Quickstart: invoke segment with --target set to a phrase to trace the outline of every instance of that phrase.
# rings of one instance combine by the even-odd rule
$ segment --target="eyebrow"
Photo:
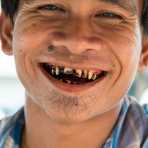
[[[117,6],[122,8],[126,10],[127,11],[129,11],[133,13],[134,14],[138,13],[137,12],[137,8],[135,2],[134,4],[134,0],[100,0],[100,1],[108,3],[115,5],[117,5]]]

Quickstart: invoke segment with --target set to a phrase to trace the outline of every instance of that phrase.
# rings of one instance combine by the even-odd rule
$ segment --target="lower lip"
[[[55,79],[51,76],[42,68],[41,68],[44,75],[50,80],[53,85],[54,86],[60,90],[71,93],[77,93],[88,90],[89,89],[98,83],[102,83],[107,76],[106,74],[106,76],[99,79],[93,82],[90,82],[86,84],[82,84],[81,86],[81,84],[77,85],[75,84],[71,84],[65,83]]]

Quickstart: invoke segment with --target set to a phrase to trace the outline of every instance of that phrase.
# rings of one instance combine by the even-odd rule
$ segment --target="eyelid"
[[[102,12],[95,15],[97,17],[101,16],[99,17],[103,17],[113,19],[121,19],[122,21],[123,17],[118,14],[111,12]],[[105,17],[105,14],[112,14],[112,16],[108,16],[106,15]],[[104,13],[104,17],[103,15]]]
[[[120,14],[112,11],[100,11],[96,13],[95,16],[96,17],[100,17],[98,16],[102,17],[107,17],[105,18],[109,17],[107,18],[117,19],[121,19],[121,20],[125,18]],[[106,15],[103,16],[103,14],[113,14],[113,16],[104,16]]]
[[[48,11],[48,9],[45,9],[50,6],[57,8],[57,10],[55,9],[56,10],[51,10],[52,11],[60,11],[65,13],[66,11],[64,7],[58,4],[55,4],[51,3],[49,4],[45,4],[37,7],[38,10],[47,10]],[[50,12],[50,8],[49,10]]]
[[[104,13],[112,13],[116,15],[121,17],[122,19],[126,19],[130,16],[128,15],[124,12],[120,10],[116,10],[114,11],[111,9],[102,9],[100,10],[96,10],[95,14],[97,14],[101,13],[99,14]]]

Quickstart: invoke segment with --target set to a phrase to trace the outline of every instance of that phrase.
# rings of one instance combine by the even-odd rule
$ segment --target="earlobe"
[[[140,59],[139,67],[139,71],[143,71],[144,69],[148,67],[148,36],[144,36],[143,41],[143,46]]]
[[[0,24],[1,28],[0,29],[0,33],[2,48],[3,52],[8,55],[12,55],[13,54],[12,45],[12,30],[13,28],[10,18],[3,13],[0,15]]]

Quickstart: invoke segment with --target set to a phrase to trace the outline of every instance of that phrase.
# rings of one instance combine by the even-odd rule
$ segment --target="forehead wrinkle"
[[[115,5],[116,5],[126,10],[127,11],[131,12],[133,14],[131,15],[136,15],[138,12],[138,8],[137,7],[139,6],[135,5],[138,3],[136,1],[138,0],[97,0],[99,1],[112,4]],[[24,3],[29,4],[29,5],[35,3],[33,4],[38,3],[40,2],[37,0],[23,0]],[[54,2],[54,0],[45,0],[43,1],[52,2],[50,1]],[[66,0],[64,1],[68,1],[70,0]]]
[[[137,13],[137,9],[136,2],[135,1],[137,0],[101,0],[99,1],[110,3],[114,5],[118,5],[119,7],[123,7],[122,8],[127,10],[128,11],[133,12],[131,13],[136,14]]]

